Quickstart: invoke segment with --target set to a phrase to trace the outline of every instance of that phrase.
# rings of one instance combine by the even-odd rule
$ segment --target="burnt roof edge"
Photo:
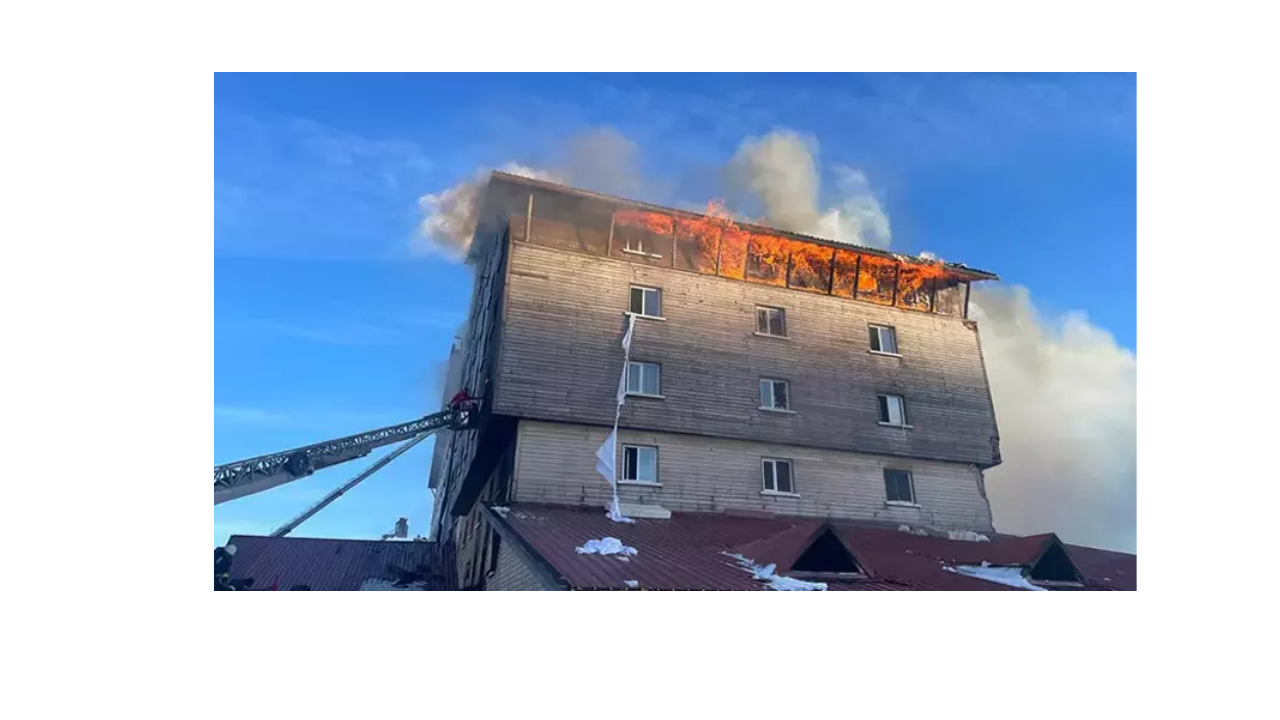
[[[791,239],[816,243],[823,246],[877,256],[882,258],[913,263],[931,265],[939,264],[955,273],[969,276],[969,280],[984,280],[999,281],[1000,277],[994,273],[962,264],[927,259],[880,249],[811,236],[748,222],[735,221],[737,226],[750,230],[768,231]],[[606,202],[618,204],[654,212],[693,218],[709,218],[705,214],[657,205],[582,189],[549,181],[516,175],[494,169],[490,177],[518,184]]]

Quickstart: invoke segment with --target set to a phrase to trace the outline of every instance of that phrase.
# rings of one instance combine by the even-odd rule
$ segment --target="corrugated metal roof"
[[[1076,545],[1064,545],[1073,563],[1080,572],[1085,584],[1098,589],[1132,591],[1136,591],[1136,555]]]
[[[946,571],[945,566],[963,564],[1030,565],[1056,537],[1047,535],[976,542],[917,536],[895,530],[808,518],[750,518],[716,514],[674,513],[670,520],[637,519],[633,524],[613,523],[598,509],[526,505],[515,505],[497,514],[497,521],[505,525],[557,572],[571,588],[587,590],[629,589],[629,580],[648,590],[762,590],[767,588],[730,556],[737,553],[760,565],[775,563],[779,574],[787,574],[799,555],[828,526],[852,552],[869,579],[828,582],[830,590],[1017,590],[1006,586]],[[577,554],[576,549],[589,540],[615,537],[638,552],[628,557]]]
[[[398,571],[428,571],[428,590],[457,590],[457,573],[451,544],[419,541],[385,541],[234,535],[227,541],[238,549],[231,564],[231,578],[253,578],[255,590],[271,589],[288,590],[297,585],[306,585],[313,591],[339,591],[358,590],[367,579],[399,580]]]

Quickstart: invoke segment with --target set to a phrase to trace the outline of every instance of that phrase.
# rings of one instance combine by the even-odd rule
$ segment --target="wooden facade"
[[[601,434],[612,422],[632,285],[660,290],[661,319],[637,319],[631,359],[661,365],[661,398],[629,398],[619,418],[623,436],[660,435],[681,452],[685,484],[662,496],[676,509],[777,505],[774,512],[921,522],[926,496],[938,525],[990,530],[990,512],[981,489],[981,469],[1000,463],[998,434],[975,323],[967,320],[969,282],[995,276],[961,266],[943,265],[635,203],[494,173],[480,216],[471,258],[476,280],[468,331],[449,374],[464,388],[486,400],[481,425],[438,442],[431,480],[442,495],[441,533],[458,540],[463,575],[482,579],[495,571],[500,553],[469,538],[485,525],[475,515],[477,499],[593,503],[604,482],[594,475],[590,448],[568,436]],[[747,477],[728,481],[697,469],[699,441],[708,449],[734,445],[747,458],[768,447],[838,467],[841,452],[858,478],[841,481],[828,473],[792,504],[763,500]],[[921,473],[921,509],[887,508],[873,499],[876,469],[886,462],[904,463]],[[789,388],[788,412],[761,410],[760,379],[785,379]],[[879,422],[878,394],[900,395],[906,403],[907,427],[889,427]],[[786,338],[761,336],[755,324],[758,306],[784,310]],[[583,456],[571,479],[535,462],[562,452]],[[870,325],[894,328],[897,354],[871,352]],[[563,445],[532,452],[526,442],[531,432]]]
[[[781,516],[824,517],[992,533],[992,518],[980,470],[975,466],[949,462],[918,460],[720,438],[628,429],[619,431],[619,463],[622,446],[630,444],[657,447],[658,485],[623,484],[618,488],[621,501],[628,505],[655,505],[674,512],[760,511]],[[610,488],[595,471],[595,453],[609,433],[608,427],[522,420],[520,424],[511,502],[604,507],[611,496]],[[784,459],[792,465],[793,494],[766,493],[762,486],[762,459]],[[884,475],[885,468],[910,472],[915,504],[911,506],[886,502]]]

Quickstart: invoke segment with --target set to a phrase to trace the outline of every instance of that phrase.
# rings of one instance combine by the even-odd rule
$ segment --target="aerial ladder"
[[[273,532],[272,537],[284,536],[329,504],[418,443],[442,429],[456,430],[470,428],[478,411],[480,401],[460,392],[445,410],[411,421],[306,446],[215,466],[215,505],[268,490],[309,476],[321,470],[364,457],[377,448],[400,443],[404,444]]]

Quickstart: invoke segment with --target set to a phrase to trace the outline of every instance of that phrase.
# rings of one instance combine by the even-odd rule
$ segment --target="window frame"
[[[621,456],[622,466],[618,483],[622,484],[637,485],[651,487],[661,487],[659,447],[654,445],[631,444],[622,444]],[[627,469],[627,463],[626,459],[628,450],[637,450],[637,461],[636,465],[637,475],[640,467],[639,456],[639,450],[653,450],[653,458],[654,480],[650,481],[626,477]]]
[[[664,256],[661,253],[653,252],[645,247],[645,240],[650,238],[652,232],[642,228],[627,228],[622,234],[623,245],[621,251],[622,253],[655,259],[660,259]],[[638,245],[639,249],[631,247],[633,239]]]
[[[792,408],[790,386],[789,380],[780,378],[760,377],[759,382],[760,410],[772,412],[787,413],[796,413]],[[783,384],[785,388],[785,392],[787,403],[786,407],[779,407],[775,404],[777,399],[776,388],[777,382]],[[765,405],[763,392],[765,383],[770,383],[770,400],[773,405]]]
[[[920,507],[917,494],[914,487],[914,473],[908,469],[897,467],[886,467],[882,469],[885,486],[885,500],[886,504],[890,505],[910,507]],[[899,473],[906,476],[907,486],[910,498],[909,500],[903,500],[891,498],[889,493],[890,485],[890,473]],[[895,481],[895,490],[897,484]]]
[[[800,497],[796,490],[795,462],[790,458],[768,457],[761,457],[761,494],[791,497]],[[778,479],[777,466],[781,463],[787,464],[790,489],[786,491],[778,490]],[[765,468],[773,464],[773,488],[767,487],[767,477]]]
[[[665,399],[662,390],[662,364],[641,360],[628,360],[626,366],[626,373],[624,381],[625,396],[634,397],[644,397]],[[646,366],[655,368],[657,375],[657,393],[644,393],[644,374],[642,369]],[[632,391],[630,381],[632,365],[640,366],[642,370],[638,384],[640,390]]]
[[[786,309],[781,307],[761,305],[756,305],[756,326],[755,335],[763,337],[782,338],[789,339],[786,315]],[[767,313],[771,312],[777,313],[781,329],[781,333],[774,333],[771,331]],[[760,323],[762,311],[767,314],[765,316],[766,319],[763,331]]]
[[[898,394],[883,392],[877,392],[877,416],[879,425],[888,427],[907,428],[912,428],[906,408],[905,397]],[[882,398],[888,399],[897,398],[901,418],[901,422],[896,423],[890,420],[881,419],[880,410],[880,402]],[[889,406],[886,402],[885,413],[888,418],[893,417]]]
[[[661,288],[632,284],[629,287],[628,313],[643,318],[665,319],[662,314],[663,309],[662,292]],[[650,309],[646,301],[647,293],[651,292],[655,294],[658,314],[649,314]],[[634,308],[634,294],[636,290],[641,291],[641,311],[637,312]]]
[[[897,339],[895,326],[873,323],[868,323],[869,335],[869,352],[873,354],[883,355],[897,357],[902,357]],[[883,336],[883,331],[888,331],[894,350],[890,351],[884,350]],[[870,341],[871,336],[875,338],[874,344]],[[875,344],[879,345],[881,349],[876,349]]]

